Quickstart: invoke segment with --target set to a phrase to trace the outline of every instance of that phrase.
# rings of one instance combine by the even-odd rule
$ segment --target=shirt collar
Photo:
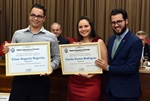
[[[43,33],[43,35],[46,31],[42,25],[42,27],[39,32],[39,33]],[[28,26],[25,30],[25,32],[32,32],[30,30],[30,26]]]
[[[124,33],[120,35],[120,36],[122,40],[127,33],[128,33],[129,29],[127,28]]]

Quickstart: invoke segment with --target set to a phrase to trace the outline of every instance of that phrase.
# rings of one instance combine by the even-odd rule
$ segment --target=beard
[[[116,35],[120,35],[124,33],[126,31],[127,27],[126,23],[125,25],[121,31],[122,32],[117,33],[114,29],[113,31]]]

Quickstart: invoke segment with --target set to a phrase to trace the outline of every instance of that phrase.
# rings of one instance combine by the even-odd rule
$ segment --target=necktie
[[[119,45],[120,36],[116,35],[116,37],[113,50],[112,54],[112,58],[113,58]]]

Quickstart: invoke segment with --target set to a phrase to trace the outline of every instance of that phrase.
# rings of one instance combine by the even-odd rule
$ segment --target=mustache
[[[114,29],[113,31],[116,35],[120,35],[124,33],[126,31],[127,27],[126,23],[124,27],[122,27],[121,32],[117,33]],[[117,28],[121,28],[121,26],[117,26],[116,28],[115,26],[115,30]]]

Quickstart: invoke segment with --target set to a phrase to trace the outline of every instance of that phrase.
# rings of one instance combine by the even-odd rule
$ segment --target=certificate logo
[[[15,49],[13,48],[11,48],[11,52],[14,53],[15,51]]]
[[[67,53],[68,53],[68,49],[64,49],[64,52]]]

